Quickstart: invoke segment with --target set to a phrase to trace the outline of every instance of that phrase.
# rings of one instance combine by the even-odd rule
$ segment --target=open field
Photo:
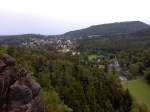
[[[97,58],[98,56],[94,54],[93,55],[89,55],[88,58],[90,61],[91,61]]]
[[[122,83],[125,88],[128,88],[132,96],[136,99],[138,103],[142,104],[146,104],[149,109],[150,109],[150,86],[143,80],[145,79],[136,79],[138,80],[127,81],[123,81]]]

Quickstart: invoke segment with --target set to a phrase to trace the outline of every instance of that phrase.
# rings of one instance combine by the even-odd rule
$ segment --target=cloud
[[[7,17],[7,20],[11,21],[11,19],[20,17],[25,17],[25,19],[20,18],[19,21],[23,21],[18,24],[19,23],[15,23],[17,27],[18,26],[20,25],[24,26],[25,23],[29,23],[33,25],[35,25],[35,21],[39,21],[37,23],[43,27],[52,29],[52,25],[56,31],[53,30],[52,32],[59,32],[61,33],[65,31],[70,29],[71,30],[85,27],[89,25],[106,23],[118,21],[143,20],[142,21],[150,22],[149,21],[150,16],[149,14],[150,6],[149,8],[150,1],[148,0],[0,0],[0,17],[4,16],[3,17],[4,20],[7,14],[8,16],[9,14],[9,20]],[[1,21],[0,22],[5,25],[7,23],[5,23]],[[10,27],[9,23],[7,25]],[[34,33],[34,29],[30,29],[33,30]],[[12,21],[15,22],[17,21]],[[38,32],[41,33],[43,32]]]

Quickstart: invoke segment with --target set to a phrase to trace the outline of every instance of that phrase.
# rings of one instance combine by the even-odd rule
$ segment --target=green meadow
[[[123,86],[123,87],[128,88],[131,94],[136,100],[139,104],[143,104],[147,105],[147,106],[150,110],[150,85],[148,85],[144,79],[138,79],[136,80],[128,81],[124,81],[122,82]]]
[[[89,55],[88,58],[90,61],[95,60],[98,56],[94,54],[93,55]]]

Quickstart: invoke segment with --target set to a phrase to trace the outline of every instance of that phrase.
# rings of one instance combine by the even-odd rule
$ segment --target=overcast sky
[[[150,0],[0,0],[0,35],[13,34],[33,33],[40,34],[61,34],[67,31],[84,28],[88,26],[106,23],[108,23],[126,21],[133,21],[137,20],[145,22],[149,24],[150,22],[150,12],[149,14],[150,8]]]

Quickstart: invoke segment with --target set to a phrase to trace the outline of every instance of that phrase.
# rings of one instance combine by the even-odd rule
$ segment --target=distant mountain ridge
[[[5,35],[7,36],[3,35],[5,36],[0,36],[0,44],[16,45],[18,45],[24,42],[30,41],[32,38],[45,38],[45,36],[44,35],[36,34],[24,34],[20,35]]]
[[[129,22],[120,22],[107,24],[97,25],[92,26],[84,29],[72,31],[66,33],[62,35],[49,35],[31,34],[13,35],[0,36],[0,44],[17,45],[19,45],[25,42],[29,42],[34,38],[44,39],[57,37],[58,38],[75,39],[84,38],[82,39],[93,38],[98,38],[102,37],[106,38],[109,37],[113,37],[113,39],[121,38],[125,38],[127,37],[128,39],[139,38],[145,38],[149,39],[150,37],[150,25],[147,24],[139,21],[131,21]]]
[[[150,28],[147,28],[133,33],[121,34],[117,34],[105,36],[96,37],[90,38],[86,38],[78,39],[78,42],[80,46],[80,49],[83,51],[90,50],[88,51],[92,51],[96,52],[94,51],[104,50],[109,52],[110,51],[118,51],[130,49],[136,49],[140,48],[140,49],[142,48],[147,49],[145,48],[150,48]]]
[[[108,35],[121,34],[132,33],[145,29],[150,28],[150,25],[147,24],[143,22],[139,21],[132,21],[128,22],[119,22],[107,24],[97,25],[91,26],[87,28],[79,30],[71,31],[64,34],[62,36],[70,38],[68,37],[77,37],[75,38],[82,37],[93,36]]]

